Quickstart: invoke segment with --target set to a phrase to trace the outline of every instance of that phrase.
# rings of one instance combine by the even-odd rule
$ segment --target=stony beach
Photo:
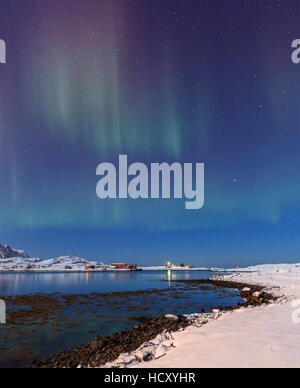
[[[248,307],[253,306],[260,306],[264,304],[274,303],[277,297],[265,292],[262,286],[245,283],[211,279],[213,280],[203,280],[181,281],[199,285],[201,287],[208,284],[221,288],[231,288],[238,289],[245,302],[236,306],[221,307],[213,309],[211,313],[198,313],[180,316],[178,317],[171,314],[167,314],[163,317],[159,318],[149,318],[143,317],[137,319],[142,323],[134,327],[133,330],[119,332],[109,337],[97,337],[90,343],[67,352],[62,352],[55,356],[40,362],[34,364],[33,368],[125,368],[136,367],[152,360],[158,360],[167,355],[167,353],[175,347],[175,342],[173,333],[179,332],[183,332],[189,327],[195,327],[199,328],[207,324],[211,321],[217,320],[226,312]]]

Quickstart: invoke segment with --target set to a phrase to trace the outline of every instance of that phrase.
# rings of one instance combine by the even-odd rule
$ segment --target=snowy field
[[[223,314],[218,314],[215,319],[210,319],[208,324],[198,327],[192,326],[181,332],[173,334],[174,341],[173,346],[164,357],[151,361],[142,363],[137,367],[146,368],[263,368],[300,368],[300,264],[297,265],[270,265],[247,268],[247,271],[255,271],[257,272],[226,274],[222,279],[266,286],[269,291],[277,296],[283,296],[277,303],[266,306],[246,308]]]

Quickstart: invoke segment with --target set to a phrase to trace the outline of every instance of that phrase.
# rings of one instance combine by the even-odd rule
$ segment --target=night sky
[[[0,241],[28,251],[32,256],[46,258],[75,253],[80,256],[109,262],[116,259],[141,264],[163,264],[168,260],[197,265],[243,265],[271,262],[291,262],[300,260],[300,110],[299,103],[300,81],[300,66],[291,62],[291,42],[299,37],[300,2],[296,0],[274,1],[214,0],[0,0],[0,38],[7,42],[7,64],[0,66]],[[202,210],[186,211],[181,200],[117,200],[101,201],[96,196],[96,166],[102,162],[117,162],[119,154],[127,154],[130,162],[202,162],[206,164],[205,206]]]

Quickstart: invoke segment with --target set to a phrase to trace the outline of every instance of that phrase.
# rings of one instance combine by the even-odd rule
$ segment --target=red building
[[[96,269],[96,267],[92,265],[86,265],[85,268],[87,270],[92,270]]]
[[[135,270],[137,269],[137,265],[131,265],[120,263],[115,263],[117,264],[112,264],[110,265],[116,269],[125,270]]]

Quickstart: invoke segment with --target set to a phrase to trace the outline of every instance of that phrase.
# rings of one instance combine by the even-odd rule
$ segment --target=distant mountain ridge
[[[100,269],[104,267],[104,263],[92,261],[82,258],[74,256],[62,256],[62,257],[45,260],[42,260],[38,258],[31,258],[23,251],[18,251],[9,249],[5,246],[0,246],[0,271],[21,270],[63,270],[67,269],[80,270],[84,270],[87,265]],[[2,257],[5,255],[11,256],[13,257]],[[18,254],[20,256],[15,256]]]
[[[19,258],[30,258],[30,257],[26,252],[22,250],[18,250],[14,249],[7,245],[4,245],[0,244],[0,259]]]
[[[39,258],[31,258],[24,250],[20,250],[14,249],[9,246],[5,244],[0,244],[0,271],[27,270],[54,270],[58,271],[71,270],[85,270],[87,266],[92,267],[98,270],[103,270],[107,268],[103,262],[92,261],[72,255],[73,256],[63,256],[46,260],[43,260]]]

